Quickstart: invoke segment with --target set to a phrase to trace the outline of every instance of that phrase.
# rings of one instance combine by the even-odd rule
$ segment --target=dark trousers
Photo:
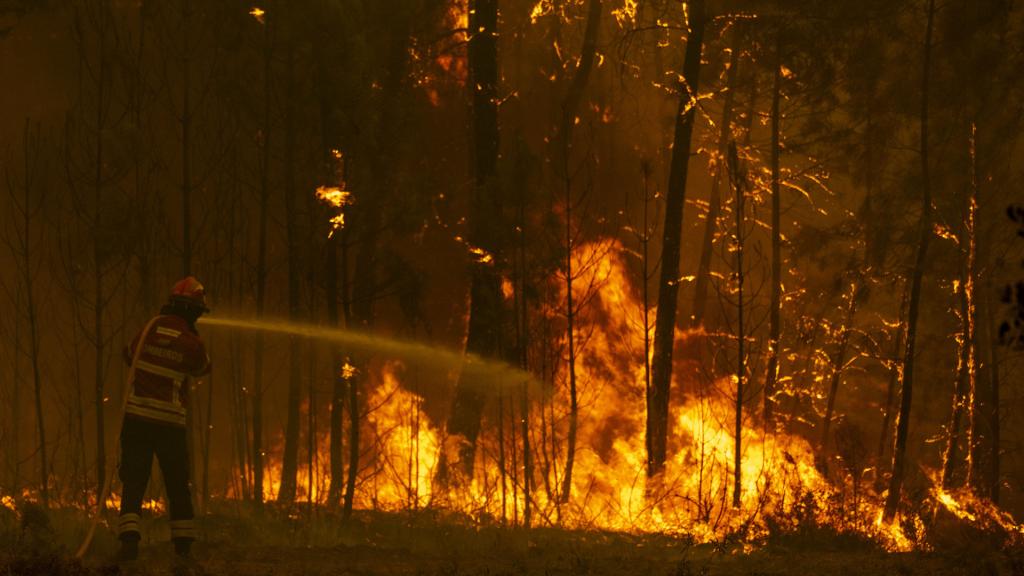
[[[140,539],[139,522],[142,502],[151,473],[153,457],[157,456],[164,479],[169,502],[171,533],[174,541],[190,541],[195,539],[194,513],[189,482],[189,462],[185,428],[171,424],[158,423],[126,415],[120,435],[121,453],[119,475],[123,488],[120,511],[119,530],[120,539],[124,541],[136,541]]]

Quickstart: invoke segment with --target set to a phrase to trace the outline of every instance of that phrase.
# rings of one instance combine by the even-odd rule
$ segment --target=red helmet
[[[182,302],[201,309],[205,312],[210,312],[206,305],[206,294],[203,286],[194,276],[188,276],[175,284],[172,289],[169,298],[170,302]]]

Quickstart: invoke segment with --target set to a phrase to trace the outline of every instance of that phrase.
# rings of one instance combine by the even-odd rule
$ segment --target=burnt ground
[[[779,536],[754,545],[725,542],[697,545],[679,537],[540,528],[529,531],[474,524],[459,518],[428,512],[409,514],[359,513],[347,524],[331,513],[269,511],[259,514],[237,510],[204,517],[201,538],[195,548],[195,557],[204,574],[257,576],[328,575],[492,576],[513,575],[799,576],[826,575],[941,575],[1024,576],[1024,550],[995,550],[970,540],[929,552],[889,553],[862,538],[818,529]],[[99,576],[119,573],[110,561],[118,546],[113,534],[101,526],[91,552],[81,564],[69,558],[87,524],[80,512],[50,512],[51,522],[45,527],[12,525],[9,517],[0,536],[0,574]],[[172,554],[165,520],[151,517],[146,523],[138,574],[172,574]]]

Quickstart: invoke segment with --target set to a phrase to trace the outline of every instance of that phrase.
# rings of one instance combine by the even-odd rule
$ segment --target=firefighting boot
[[[128,535],[122,535],[121,542],[121,546],[116,558],[116,562],[119,573],[126,576],[138,574],[139,539],[137,534],[132,534]]]
[[[174,576],[202,576],[203,572],[199,564],[191,555],[191,550],[192,538],[173,538],[175,552],[172,569]]]

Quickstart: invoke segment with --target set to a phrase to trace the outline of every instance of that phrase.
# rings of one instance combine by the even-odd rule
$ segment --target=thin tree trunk
[[[213,425],[212,416],[213,418],[214,378],[212,370],[205,378],[207,385],[207,402],[204,426],[201,432],[203,436],[203,466],[202,489],[202,509],[205,514],[209,511],[209,500],[210,496],[209,481],[209,473]],[[208,344],[211,349],[213,345],[212,340]]]
[[[299,254],[295,189],[295,160],[294,156],[295,140],[294,33],[295,20],[289,10],[286,25],[285,132],[285,185],[284,189],[285,201],[288,260],[287,270],[289,317],[290,322],[299,322]],[[280,487],[277,503],[291,503],[295,501],[298,463],[301,389],[300,374],[300,342],[298,336],[289,336],[289,365],[287,415]]]
[[[912,274],[909,304],[906,347],[903,360],[900,409],[896,423],[896,434],[891,477],[883,514],[884,521],[892,521],[898,510],[904,476],[906,453],[906,443],[909,431],[909,420],[912,401],[914,360],[921,287],[931,235],[931,196],[928,160],[928,88],[930,73],[933,27],[935,7],[935,0],[929,0],[924,50],[920,118],[920,149],[922,177],[922,208],[919,245]]]
[[[644,184],[644,204],[642,212],[642,220],[643,232],[640,239],[642,252],[642,317],[644,344],[644,358],[645,408],[648,413],[652,411],[651,401],[653,397],[651,386],[651,344],[650,301],[650,261],[649,254],[651,233],[649,211],[649,204],[651,200],[649,192],[649,182],[651,171],[651,165],[646,161],[642,161],[641,168]],[[649,455],[651,452],[651,435],[645,435],[645,449]]]
[[[881,430],[877,452],[877,467],[881,469],[881,463],[885,455],[885,448],[889,443],[885,441],[890,439],[889,428],[892,417],[892,410],[895,393],[896,385],[900,378],[902,367],[897,363],[897,359],[901,357],[904,347],[903,342],[906,310],[909,297],[909,286],[905,286],[901,296],[897,327],[894,341],[892,366],[888,383],[886,399],[883,409]]]
[[[851,288],[846,314],[841,329],[840,340],[832,361],[829,392],[828,391],[826,411],[822,421],[822,434],[820,442],[820,448],[822,452],[827,451],[828,442],[837,394],[846,362],[847,351],[853,323],[856,313],[860,287],[855,284]]]
[[[646,432],[648,439],[647,472],[648,478],[654,478],[663,470],[666,457],[668,426],[669,398],[672,378],[674,340],[678,299],[680,247],[688,168],[698,91],[705,20],[705,0],[694,0],[689,3],[690,31],[687,41],[680,98],[675,125],[675,132],[666,203],[665,223],[663,232],[662,259],[655,329],[650,406],[646,419]]]
[[[44,507],[49,507],[48,472],[46,432],[42,398],[42,384],[39,363],[39,340],[33,269],[35,256],[32,240],[34,217],[39,210],[32,205],[41,206],[44,201],[42,196],[33,199],[33,195],[42,193],[36,190],[33,181],[36,168],[33,164],[32,151],[37,149],[38,141],[32,141],[31,125],[26,121],[23,133],[24,170],[23,179],[23,203],[20,207],[22,222],[21,236],[18,240],[20,251],[21,280],[26,294],[26,309],[29,331],[29,354],[32,370],[34,398],[40,459],[40,491]],[[12,199],[15,197],[13,188],[10,192]],[[21,313],[19,308],[14,314]]]
[[[560,132],[563,179],[565,189],[566,267],[568,367],[570,406],[565,468],[559,502],[567,503],[570,496],[578,430],[578,405],[576,368],[575,327],[576,312],[573,302],[573,279],[572,256],[573,248],[572,209],[574,201],[572,191],[571,163],[572,134],[581,100],[592,70],[601,15],[601,4],[599,0],[589,0],[587,20],[579,62],[562,107],[562,118]]]
[[[740,172],[738,156],[735,143],[731,141],[729,149],[729,170],[735,194],[736,229],[736,244],[737,310],[738,316],[737,339],[738,352],[736,380],[736,395],[734,433],[734,480],[732,506],[738,508],[741,502],[742,492],[742,413],[744,386],[746,370],[744,314],[744,295],[743,244],[744,238],[743,230],[745,195],[746,183]]]
[[[718,227],[718,221],[721,211],[721,196],[720,187],[725,171],[726,157],[732,132],[732,121],[739,62],[739,41],[734,41],[730,56],[730,61],[727,75],[725,96],[718,140],[717,155],[713,164],[714,170],[709,198],[709,207],[705,222],[702,247],[695,283],[695,290],[692,319],[692,327],[698,327],[704,323],[710,282],[711,260],[713,252],[715,233]]]
[[[20,464],[21,442],[20,438],[21,416],[21,342],[22,338],[20,314],[13,314],[14,326],[14,337],[12,357],[13,366],[11,420],[11,446],[10,450],[11,466],[11,474],[10,489],[12,493],[16,494],[20,493]],[[16,309],[20,310],[22,305],[21,296],[21,289],[20,285],[16,288],[15,303]]]
[[[271,68],[273,55],[272,26],[276,19],[272,6],[268,6],[267,12],[264,17],[264,50],[263,54],[264,106],[261,130],[261,161],[258,245],[256,280],[256,314],[258,321],[263,319],[266,295],[267,273],[267,224],[270,189],[270,153],[272,86]],[[253,494],[257,506],[261,506],[265,499],[264,486],[264,470],[262,434],[263,416],[263,367],[264,337],[262,331],[258,331],[255,337],[254,349],[255,359],[252,398],[252,451],[251,462],[253,470]]]
[[[950,420],[947,430],[947,439],[942,461],[941,486],[947,489],[952,487],[953,474],[957,463],[961,422],[965,409],[968,413],[967,442],[967,485],[972,486],[974,466],[976,422],[974,404],[976,380],[974,341],[975,323],[974,296],[974,224],[975,192],[973,189],[964,202],[959,242],[960,254],[960,277],[957,291],[962,334],[958,340],[958,356],[956,382],[952,399]],[[974,138],[972,133],[970,142],[972,161],[972,186],[976,187],[973,171]]]
[[[515,293],[515,302],[517,318],[516,326],[517,346],[519,353],[519,365],[526,372],[529,367],[529,329],[528,302],[526,298],[526,206],[525,191],[526,187],[525,168],[521,165],[522,154],[517,155],[518,166],[516,172],[519,178],[516,188],[519,194],[518,219],[519,224],[518,255],[517,263],[519,268],[518,273],[519,286]],[[520,397],[520,433],[522,440],[523,478],[523,526],[530,529],[532,517],[531,503],[533,487],[533,476],[530,434],[530,415],[529,382],[524,380]]]
[[[182,181],[181,185],[182,197],[182,216],[183,228],[182,273],[183,278],[192,274],[191,203],[191,145],[192,111],[190,105],[190,74],[191,68],[190,43],[191,13],[190,0],[182,0],[181,4],[182,32],[182,114],[181,118],[182,140]]]
[[[965,372],[967,398],[965,404],[968,414],[967,441],[967,486],[976,492],[980,492],[982,468],[981,447],[981,430],[982,420],[979,414],[983,409],[977,387],[976,318],[975,288],[977,276],[976,263],[976,223],[978,188],[976,157],[976,127],[972,122],[970,139],[971,187],[964,209],[964,233],[960,244],[965,252],[965,266],[962,283],[964,324]]]
[[[780,341],[780,319],[782,286],[781,267],[781,225],[780,170],[779,166],[780,146],[780,136],[781,62],[781,34],[777,33],[776,44],[771,116],[771,239],[772,251],[771,274],[771,296],[769,316],[769,333],[767,371],[763,395],[763,415],[765,430],[772,431],[775,404],[774,395],[778,377],[778,365]],[[843,360],[848,332],[847,326],[841,347],[840,364]],[[833,390],[838,384],[839,370],[833,375]],[[827,435],[831,413],[825,421],[825,434]],[[834,401],[834,391],[829,398]]]
[[[358,388],[358,382],[354,376],[346,378],[346,385],[348,392],[348,403],[350,422],[349,447],[349,464],[344,497],[343,518],[347,520],[351,517],[354,503],[354,492],[359,469],[360,451],[360,428],[361,421]]]
[[[101,12],[98,21],[99,49],[100,53],[97,68],[97,95],[95,124],[96,136],[96,153],[93,186],[94,190],[92,223],[94,278],[94,342],[96,354],[95,362],[94,404],[96,415],[97,452],[97,498],[100,511],[105,510],[106,504],[103,500],[103,488],[105,484],[106,468],[104,376],[105,353],[103,323],[105,298],[103,282],[105,260],[101,240],[104,228],[102,217],[103,166],[104,162],[105,91],[107,68],[105,48],[106,30],[106,16]]]
[[[992,432],[992,449],[990,467],[989,489],[992,502],[998,505],[1000,500],[1001,477],[1000,430],[1000,409],[999,402],[1000,396],[999,359],[995,333],[995,323],[991,298],[992,291],[991,280],[991,271],[985,275],[985,295],[983,299],[985,311],[986,333],[985,339],[988,355],[990,400],[992,404],[989,415]]]

